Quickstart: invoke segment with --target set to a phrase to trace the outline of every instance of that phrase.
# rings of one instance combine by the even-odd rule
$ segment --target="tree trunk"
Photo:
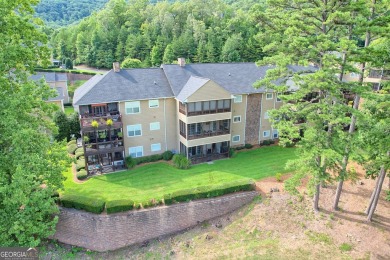
[[[367,208],[365,212],[366,215],[368,215],[373,204],[374,198],[378,188],[378,183],[379,185],[378,179],[375,185],[375,187],[371,195],[369,203]]]
[[[333,207],[334,210],[338,210],[338,205],[342,190],[344,179],[345,181],[346,173],[346,168],[347,170],[349,152],[350,152],[349,144],[347,144],[344,153],[344,155],[342,163],[342,168],[340,176],[340,179],[337,188],[334,202]],[[355,129],[356,121],[357,119],[355,115],[352,115],[349,130],[349,134],[350,136],[354,133]],[[356,94],[354,101],[354,103],[353,108],[357,110],[360,102],[360,96]],[[363,66],[363,70],[364,72],[364,68]]]
[[[320,211],[319,210],[319,204],[320,188],[320,184],[317,184],[315,188],[315,193],[313,199],[313,207],[316,212]]]
[[[372,217],[376,209],[382,187],[385,178],[386,172],[384,164],[383,166],[382,164],[379,177],[377,183],[378,181],[378,186],[375,192],[375,195],[371,206],[368,214],[367,221],[371,221],[372,219]]]

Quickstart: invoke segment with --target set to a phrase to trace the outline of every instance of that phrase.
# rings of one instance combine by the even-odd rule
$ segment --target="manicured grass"
[[[243,151],[237,154],[234,158],[216,161],[212,164],[205,164],[195,165],[187,170],[179,170],[163,162],[146,165],[138,167],[132,170],[115,173],[94,177],[83,183],[79,184],[74,182],[70,170],[64,174],[67,178],[64,184],[65,188],[64,194],[71,194],[101,198],[107,201],[119,199],[130,199],[136,202],[141,202],[149,200],[153,198],[160,199],[165,194],[180,190],[201,186],[220,184],[242,179],[253,179],[258,180],[266,177],[273,176],[277,173],[283,173],[287,171],[284,169],[286,161],[296,157],[294,148],[284,148],[276,146],[272,146],[249,151]]]
[[[75,114],[75,111],[73,107],[74,106],[66,106],[65,108],[64,106],[65,113],[68,117],[69,116],[73,114],[74,112]]]

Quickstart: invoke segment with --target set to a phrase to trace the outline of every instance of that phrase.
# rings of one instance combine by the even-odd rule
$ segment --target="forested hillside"
[[[41,0],[39,4],[35,7],[36,15],[45,21],[45,24],[51,27],[56,27],[68,25],[90,15],[93,11],[101,9],[109,0]]]
[[[136,0],[132,1],[118,0],[111,0],[104,9],[83,20],[78,24],[55,31],[51,38],[51,44],[54,48],[53,57],[61,59],[70,58],[77,63],[83,63],[90,66],[110,68],[113,61],[123,61],[127,58],[139,59],[142,67],[158,66],[162,63],[171,63],[179,57],[184,57],[191,62],[216,62],[255,61],[260,59],[262,55],[260,45],[256,38],[259,29],[254,18],[254,10],[258,9],[256,5],[249,9],[253,2],[252,0],[246,0],[236,1],[231,5],[222,0],[202,0],[178,1],[171,3],[166,1],[150,4],[149,0]],[[242,5],[243,9],[237,7]]]

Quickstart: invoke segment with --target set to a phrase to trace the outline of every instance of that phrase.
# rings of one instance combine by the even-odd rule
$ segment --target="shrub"
[[[340,250],[344,252],[349,251],[351,251],[353,247],[352,245],[347,243],[344,243],[340,245],[339,248]]]
[[[275,176],[276,180],[279,182],[281,182],[282,174],[281,173],[277,173]]]
[[[83,147],[80,147],[76,149],[75,152],[76,153],[80,152],[84,152],[84,151]]]
[[[115,200],[106,202],[106,210],[108,214],[119,212],[121,212],[131,210],[134,208],[134,201],[133,201],[129,199],[124,199],[120,200]]]
[[[170,151],[165,151],[162,155],[163,159],[167,161],[171,160],[173,156],[173,153]]]
[[[274,144],[276,142],[273,140],[269,140],[270,145],[271,144]]]
[[[75,154],[75,158],[78,159],[82,156],[84,156],[84,151],[80,152],[76,152]]]
[[[233,148],[238,151],[239,150],[245,149],[245,146],[240,146]]]
[[[76,176],[78,180],[82,180],[86,179],[88,175],[86,170],[85,169],[81,169],[77,172]]]
[[[77,141],[75,140],[70,140],[67,144],[68,146],[72,144],[77,144]]]
[[[264,140],[262,143],[262,145],[267,146],[271,144],[271,141],[269,140]]]
[[[104,200],[97,198],[89,197],[85,197],[77,195],[73,195],[69,194],[70,195],[64,195],[60,197],[60,202],[63,207],[79,209],[94,213],[99,214],[104,210],[105,203]]]
[[[128,169],[130,169],[134,167],[136,164],[137,166],[137,163],[134,158],[131,157],[131,156],[127,156],[129,157],[126,157],[125,162]]]
[[[229,151],[229,157],[234,157],[235,153],[235,150],[232,148],[230,148]]]
[[[174,192],[173,193],[164,195],[164,199],[166,206],[176,202],[181,202],[190,201],[195,199],[208,198],[220,196],[231,193],[239,191],[249,191],[255,189],[255,185],[253,180],[239,180],[237,181],[220,185],[206,186],[189,189],[182,190]]]
[[[69,154],[75,154],[75,152],[77,148],[77,144],[70,144],[69,146],[68,144],[67,151]]]
[[[248,149],[250,149],[254,146],[251,144],[245,144],[245,148]]]
[[[85,160],[83,159],[79,159],[78,161],[77,159],[76,166],[76,170],[79,171],[81,169],[85,168]]]
[[[173,156],[173,162],[176,167],[180,169],[186,169],[190,168],[191,163],[192,162],[183,155],[181,154],[177,154]]]
[[[385,200],[390,201],[390,190],[388,190],[387,192],[386,190],[386,195]]]

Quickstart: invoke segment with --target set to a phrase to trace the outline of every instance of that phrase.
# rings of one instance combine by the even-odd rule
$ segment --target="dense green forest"
[[[162,63],[171,63],[179,57],[184,57],[191,62],[217,62],[256,61],[262,57],[261,47],[256,37],[259,31],[255,18],[255,10],[260,9],[259,5],[252,5],[252,0],[235,1],[231,5],[222,0],[202,0],[178,1],[172,3],[167,1],[150,4],[150,0],[135,0],[131,1],[119,0],[111,0],[103,9],[84,19],[78,24],[56,30],[51,37],[51,43],[54,57],[60,59],[70,58],[77,64],[81,63],[96,67],[111,68],[113,60],[123,62],[126,58],[139,59],[142,67],[158,66]]]
[[[39,4],[35,7],[36,15],[46,22],[44,23],[48,26],[56,28],[56,27],[68,25],[90,15],[93,11],[101,9],[109,0],[41,0]]]

